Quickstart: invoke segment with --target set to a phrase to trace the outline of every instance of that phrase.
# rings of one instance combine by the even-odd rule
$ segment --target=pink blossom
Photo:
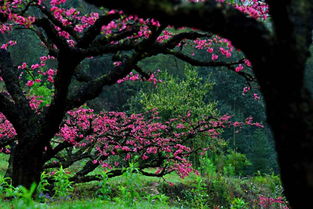
[[[218,55],[214,54],[212,54],[212,61],[214,61],[218,59]]]
[[[252,66],[251,62],[247,59],[244,60],[244,61],[246,65],[246,66],[251,67]]]
[[[242,64],[239,64],[235,69],[236,72],[239,72],[243,70],[244,69]]]
[[[214,49],[210,47],[206,50],[208,51],[206,52],[213,53]]]
[[[255,100],[259,100],[260,98],[260,96],[258,94],[254,93],[253,96]]]
[[[48,75],[50,76],[54,76],[55,72],[55,70],[50,68],[47,72]]]
[[[22,65],[18,66],[18,69],[23,69],[27,68],[27,63],[23,62]]]
[[[113,62],[113,65],[117,67],[117,66],[121,66],[122,64],[122,62],[118,61],[117,62]]]
[[[30,80],[28,81],[27,81],[26,85],[30,87],[34,85],[34,81]]]
[[[40,65],[38,64],[33,64],[32,66],[31,64],[31,69],[34,70],[40,67]]]

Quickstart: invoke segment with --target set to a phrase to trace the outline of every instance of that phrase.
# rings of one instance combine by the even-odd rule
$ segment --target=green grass
[[[97,192],[100,188],[101,182],[92,182],[73,185],[74,191],[66,195],[67,200],[55,197],[48,199],[46,203],[33,202],[31,205],[27,205],[23,200],[16,200],[6,201],[0,199],[0,209],[65,209],[125,209],[131,208],[145,209],[156,208],[154,209],[203,208],[215,208],[221,206],[227,209],[234,200],[240,198],[252,208],[258,208],[257,203],[259,196],[272,197],[281,196],[282,192],[278,176],[270,175],[263,175],[259,174],[258,176],[241,178],[234,176],[229,176],[217,175],[213,177],[203,177],[200,187],[198,182],[199,176],[193,173],[182,180],[176,173],[171,173],[162,178],[142,176],[137,174],[125,175],[108,179],[104,185],[107,185],[108,192],[101,193]],[[8,156],[0,153],[0,176],[3,176],[7,167]],[[100,174],[102,169],[98,168],[93,174]],[[154,173],[154,169],[145,170]],[[75,173],[71,167],[68,171]],[[279,208],[278,206],[272,208]]]
[[[0,202],[0,208],[3,209],[11,208],[18,209],[36,209],[34,208],[41,209],[131,209],[148,209],[152,208],[157,209],[178,209],[177,207],[173,207],[166,205],[164,205],[164,203],[155,202],[139,201],[134,204],[135,205],[129,206],[128,206],[122,203],[111,202],[98,200],[94,199],[90,199],[88,200],[63,201],[54,202],[49,204],[47,203],[34,203],[33,205],[29,206],[20,201]]]

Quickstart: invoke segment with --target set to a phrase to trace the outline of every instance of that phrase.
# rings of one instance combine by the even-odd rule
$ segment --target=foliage
[[[239,198],[234,198],[231,203],[231,209],[248,209],[247,204],[243,199]]]
[[[194,187],[191,191],[193,194],[194,192],[194,197],[192,201],[192,205],[197,208],[206,208],[207,203],[208,204],[207,200],[209,195],[205,184],[203,178],[200,176],[196,176],[196,179]]]
[[[19,199],[19,201],[17,203],[17,208],[21,208],[26,207],[24,206],[30,207],[34,205],[33,198],[33,196],[36,190],[37,185],[34,183],[33,183],[30,188],[31,189],[28,189],[22,186],[15,188],[15,198]]]
[[[0,180],[0,190],[1,198],[3,198],[11,196],[14,190],[14,188],[10,183],[11,179],[8,177],[2,177],[1,175]]]
[[[97,191],[97,196],[101,199],[105,200],[109,200],[111,199],[110,194],[111,192],[112,194],[112,190],[111,187],[108,183],[108,179],[109,179],[108,175],[106,171],[102,171],[104,172],[101,172],[102,179],[99,184],[99,188],[100,187]]]
[[[15,199],[9,202],[3,202],[2,205],[12,205],[16,208],[67,208],[70,203],[72,208],[85,208],[92,207],[97,208],[100,203],[102,207],[123,208],[134,208],[151,207],[156,208],[160,205],[166,208],[214,208],[218,207],[223,208],[254,208],[258,209],[269,208],[277,209],[281,206],[286,206],[286,201],[279,196],[282,194],[277,191],[272,191],[272,182],[277,182],[277,190],[279,186],[279,179],[276,175],[261,177],[263,176],[256,176],[252,178],[224,177],[219,174],[213,177],[203,176],[193,174],[185,179],[176,178],[174,173],[164,177],[165,181],[161,183],[156,178],[143,176],[138,173],[137,165],[132,164],[122,176],[112,179],[107,177],[107,171],[104,175],[104,184],[88,184],[92,187],[88,189],[78,185],[76,189],[83,193],[83,196],[77,196],[71,191],[66,195],[70,196],[69,200],[54,198],[40,204],[34,201],[28,201],[31,193],[30,190],[10,187],[14,190]],[[98,188],[98,193],[94,194],[95,188]],[[86,196],[87,190],[92,192]],[[169,180],[175,182],[169,184]],[[104,198],[102,197],[110,197],[112,199]],[[95,198],[90,201],[89,198]],[[104,193],[99,194],[102,190]],[[101,195],[105,193],[106,196]]]
[[[214,102],[208,102],[208,96],[213,85],[208,78],[204,79],[199,76],[195,68],[188,65],[186,65],[183,73],[184,77],[180,79],[166,72],[159,73],[159,77],[163,81],[156,86],[142,89],[136,96],[131,99],[131,103],[132,111],[138,112],[143,110],[146,111],[153,109],[157,109],[162,120],[167,120],[174,117],[185,114],[189,112],[192,113],[190,117],[192,121],[198,121],[198,120],[206,117],[211,118],[218,117],[216,106]],[[218,139],[204,137],[200,135],[197,135],[194,140],[185,142],[186,146],[192,147],[196,150],[200,148],[208,147],[212,150],[220,150],[221,148],[218,143]],[[189,158],[195,167],[200,167],[199,156],[197,153],[192,153]],[[221,129],[216,131],[221,132]]]
[[[59,198],[68,198],[69,194],[73,191],[72,182],[69,180],[70,174],[65,171],[62,166],[57,170],[57,171],[52,174],[52,178],[54,181],[54,197]]]
[[[184,78],[181,80],[166,72],[162,72],[157,76],[163,81],[153,88],[148,88],[144,89],[132,99],[131,106],[135,108],[138,103],[143,107],[138,111],[148,111],[156,108],[160,112],[160,117],[166,120],[186,114],[186,113],[191,110],[193,119],[196,120],[205,116],[217,116],[217,112],[215,102],[208,103],[208,93],[212,88],[213,84],[209,80],[209,78],[205,79],[199,78],[197,71],[193,67],[186,65],[184,72]]]
[[[36,189],[36,197],[39,201],[43,201],[44,202],[49,196],[49,186],[51,185],[48,180],[50,175],[45,172],[42,172],[41,175],[40,181]]]
[[[125,186],[119,186],[120,196],[121,197],[117,198],[114,199],[119,201],[117,202],[123,202],[128,206],[133,205],[135,202],[140,200],[141,196],[139,192],[138,193],[139,182],[140,182],[138,174],[139,172],[138,165],[136,165],[136,163],[131,162],[130,161],[129,166],[126,170],[123,175],[125,178],[126,179]]]

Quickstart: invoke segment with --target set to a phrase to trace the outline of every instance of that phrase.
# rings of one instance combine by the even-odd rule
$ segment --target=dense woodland
[[[116,6],[115,2],[73,0],[29,1],[9,1],[0,1],[0,38],[2,45],[0,54],[0,203],[8,208],[216,208],[301,208],[301,204],[291,191],[293,185],[287,181],[295,175],[287,176],[283,157],[289,149],[280,147],[281,140],[277,138],[276,116],[288,124],[288,120],[295,120],[290,110],[284,119],[272,106],[272,98],[291,101],[299,92],[290,92],[290,98],[269,93],[268,87],[276,92],[275,87],[262,80],[259,69],[262,63],[249,54],[248,46],[237,43],[238,34],[234,32],[234,41],[228,37],[230,32],[219,32],[214,26],[206,28],[199,23],[180,22],[166,7],[177,8],[176,12],[199,11],[203,8],[225,9],[225,14],[238,15],[238,20],[224,25],[247,21],[265,34],[263,38],[276,31],[275,13],[271,12],[272,4],[265,1],[244,0],[211,2],[201,1],[173,1],[147,2],[146,11],[135,3],[124,6]],[[304,89],[313,90],[313,58],[309,57],[305,65]],[[300,180],[299,187],[309,192],[311,187]],[[261,42],[255,44],[254,51],[264,51],[258,46]],[[281,63],[281,68],[285,68],[288,63]],[[295,75],[293,83],[298,86]],[[303,152],[305,158],[312,159]],[[145,14],[151,9],[151,14]]]

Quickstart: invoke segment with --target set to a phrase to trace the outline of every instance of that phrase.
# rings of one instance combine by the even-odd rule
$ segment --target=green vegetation
[[[143,89],[134,97],[131,100],[130,106],[134,108],[130,110],[141,112],[143,110],[147,111],[156,108],[160,114],[160,117],[165,120],[183,115],[190,111],[194,119],[198,119],[205,116],[216,116],[217,114],[216,104],[213,102],[206,102],[214,84],[208,78],[204,79],[198,76],[196,69],[188,65],[184,68],[184,78],[180,79],[171,75],[167,72],[162,72],[157,77],[163,81],[156,85],[158,86]],[[140,104],[139,108],[136,104]]]
[[[0,180],[1,208],[77,208],[194,208],[209,209],[226,208],[235,209],[258,208],[277,208],[286,205],[280,201],[282,190],[279,177],[271,172],[274,165],[264,159],[272,152],[263,129],[253,130],[252,140],[249,144],[251,150],[247,155],[239,152],[239,147],[234,146],[231,141],[220,137],[216,138],[198,137],[191,141],[193,147],[203,148],[208,147],[206,152],[191,154],[189,158],[193,163],[196,172],[183,179],[174,173],[168,174],[162,178],[144,176],[138,173],[138,164],[130,163],[123,175],[109,179],[108,170],[98,169],[91,173],[101,175],[101,180],[94,182],[75,184],[69,180],[81,165],[77,163],[68,168],[51,169],[42,173],[40,182],[35,193],[36,184],[29,190],[22,187],[15,188],[9,184],[11,179],[4,177],[8,164],[8,157],[0,153]],[[128,98],[130,102],[127,108],[129,112],[142,112],[157,108],[163,120],[186,114],[190,112],[195,120],[210,115],[217,117],[222,114],[218,110],[221,104],[210,99],[214,86],[213,82],[200,76],[197,69],[187,66],[179,78],[169,73],[165,72],[160,73],[158,78],[164,80],[156,86],[146,84],[138,94]],[[33,89],[38,96],[42,95],[45,102],[51,93],[47,87],[39,86]],[[247,175],[249,170],[258,169],[251,175]],[[227,137],[227,131],[223,136]],[[264,203],[270,205],[265,207]]]
[[[33,198],[35,185],[29,190],[22,187],[14,188],[7,183],[3,177],[0,180],[0,191],[2,195],[1,206],[3,208],[49,208],[75,208],[79,209],[94,208],[201,208],[205,209],[218,208],[229,208],[233,209],[256,208],[263,208],[260,201],[260,197],[266,197],[274,199],[279,199],[282,193],[279,177],[275,175],[258,175],[251,177],[246,177],[226,176],[211,169],[211,173],[201,175],[193,174],[183,179],[174,173],[166,175],[163,179],[152,177],[143,176],[136,173],[136,165],[132,165],[124,175],[114,178],[108,178],[105,172],[101,172],[103,177],[102,181],[79,184],[71,187],[68,181],[68,170],[61,168],[55,173],[45,174],[45,177],[52,177],[55,182],[55,192],[51,193],[42,186],[39,187],[38,192]],[[268,208],[279,208],[285,204],[275,204]],[[44,183],[46,178],[42,178],[42,185],[48,185]]]

